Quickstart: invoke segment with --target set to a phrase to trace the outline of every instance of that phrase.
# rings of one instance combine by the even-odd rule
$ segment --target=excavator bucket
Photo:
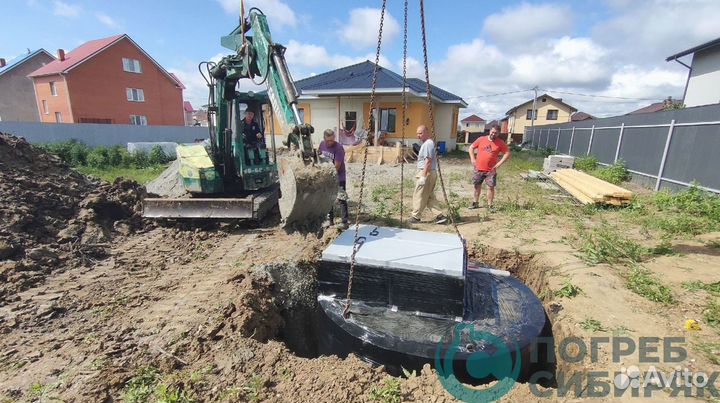
[[[281,196],[279,200],[279,207],[284,227],[298,227],[311,226],[322,221],[331,210],[337,197],[338,187],[337,171],[332,163],[307,164],[297,157],[280,157],[278,161],[279,180]]]

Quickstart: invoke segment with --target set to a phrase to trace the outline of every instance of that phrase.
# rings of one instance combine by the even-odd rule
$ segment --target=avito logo
[[[435,367],[439,380],[446,390],[457,399],[471,403],[483,403],[495,401],[509,392],[514,385],[520,373],[521,363],[521,354],[516,342],[512,342],[511,348],[501,339],[489,333],[475,330],[472,323],[460,323],[455,326],[451,343],[443,353],[443,339],[438,343],[435,355]],[[459,381],[456,376],[454,366],[456,360],[465,361],[466,375],[477,381],[493,378],[497,379],[497,383],[485,389],[477,389],[469,387]]]

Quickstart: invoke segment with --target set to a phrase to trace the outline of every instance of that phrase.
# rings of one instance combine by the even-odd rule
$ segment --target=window
[[[305,119],[304,110],[303,108],[298,108],[298,112],[301,123],[305,123]]]
[[[349,132],[353,131],[356,127],[357,121],[357,112],[351,111],[346,111],[345,114],[345,118],[344,129]]]
[[[42,105],[44,114],[49,114],[49,111],[48,104],[47,100],[42,100]]]
[[[547,111],[547,114],[546,119],[549,120],[557,120],[558,118],[558,110],[555,110],[551,109]]]
[[[124,58],[122,59],[123,63],[123,70],[127,72],[138,73],[142,73],[141,65],[139,60],[132,59],[128,58]]]
[[[143,102],[145,101],[143,89],[127,88],[126,89],[126,93],[128,102],[129,101],[139,102]]]
[[[147,120],[146,116],[138,115],[130,115],[130,124],[135,125],[143,125],[143,126],[147,125]]]
[[[50,91],[52,96],[57,96],[57,91],[56,86],[54,81],[50,81],[52,82],[49,82]]]
[[[387,132],[395,132],[396,120],[396,108],[388,108],[386,109],[380,109],[380,130]]]
[[[63,123],[63,121],[62,117],[61,112],[55,112],[55,117],[56,123]]]
[[[526,113],[526,119],[528,120],[532,120],[533,118],[533,116],[532,109],[528,109]],[[537,119],[537,110],[535,113],[535,119]]]
[[[112,119],[108,118],[79,118],[78,122],[81,123],[85,123],[104,124],[110,124],[112,123]]]

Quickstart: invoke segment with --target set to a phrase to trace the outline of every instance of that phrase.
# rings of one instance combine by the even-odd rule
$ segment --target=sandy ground
[[[334,228],[320,234],[289,234],[277,228],[277,218],[270,218],[259,226],[244,224],[158,223],[114,239],[105,257],[81,264],[71,260],[0,304],[0,402],[65,400],[70,401],[127,401],[127,382],[143,368],[153,367],[160,374],[157,382],[183,392],[185,401],[378,401],[377,391],[389,376],[355,357],[302,358],[287,348],[287,314],[265,269],[268,265],[311,266],[326,245],[339,233]],[[702,241],[716,239],[720,234],[707,234],[691,239],[677,240],[672,244],[683,254],[656,258],[643,264],[674,289],[678,302],[670,306],[651,302],[625,288],[621,272],[628,268],[605,265],[589,266],[581,260],[566,237],[573,232],[573,223],[562,213],[537,216],[502,210],[494,214],[462,208],[458,228],[471,246],[471,258],[506,268],[526,282],[543,300],[556,341],[573,335],[588,343],[592,336],[685,337],[688,356],[680,365],[710,372],[719,368],[710,361],[715,353],[705,354],[695,347],[698,343],[720,343],[716,330],[702,322],[702,331],[684,331],[684,319],[701,320],[707,293],[682,289],[682,281],[719,281],[720,253]],[[399,167],[370,165],[363,222],[385,223],[387,206],[393,203],[387,188],[399,185]],[[563,395],[562,388],[519,383],[500,401],[611,401],[619,398],[589,397],[587,388]],[[453,401],[429,367],[420,374],[400,381],[400,396],[403,401]],[[597,359],[558,363],[557,372],[616,371],[637,363],[644,371],[648,364],[639,362],[638,353],[613,363],[610,345],[599,346]],[[522,182],[515,173],[502,172],[496,200],[505,202],[554,197],[552,193]],[[448,187],[456,200],[465,201],[471,194],[470,169],[464,161],[450,161],[443,165]],[[572,299],[553,295],[567,277],[584,292]],[[358,197],[359,164],[349,164],[349,193],[354,205]],[[650,398],[622,396],[623,401],[676,401],[665,391],[658,391]],[[594,332],[580,328],[579,323],[589,318],[600,320],[604,329]],[[415,229],[452,232],[451,225],[420,224]],[[533,387],[550,395],[540,398],[532,394]],[[639,229],[628,227],[628,232],[643,240]],[[676,365],[654,364],[668,370]],[[404,203],[410,205],[409,188]]]

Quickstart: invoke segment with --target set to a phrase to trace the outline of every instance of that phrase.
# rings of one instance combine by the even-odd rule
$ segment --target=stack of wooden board
[[[572,169],[562,169],[549,174],[555,182],[579,201],[584,204],[605,204],[619,206],[630,203],[633,193],[628,190],[595,177],[580,171]]]
[[[384,163],[393,164],[398,164],[403,160],[407,162],[412,159],[417,158],[411,146],[402,146],[399,142],[392,146],[368,146],[368,162],[375,162],[379,165]],[[366,146],[362,143],[357,145],[349,146],[345,146],[346,160],[348,162],[359,162],[363,161],[364,150]]]
[[[572,168],[574,164],[575,157],[567,155],[550,155],[544,159],[543,172],[547,175],[560,169]]]

